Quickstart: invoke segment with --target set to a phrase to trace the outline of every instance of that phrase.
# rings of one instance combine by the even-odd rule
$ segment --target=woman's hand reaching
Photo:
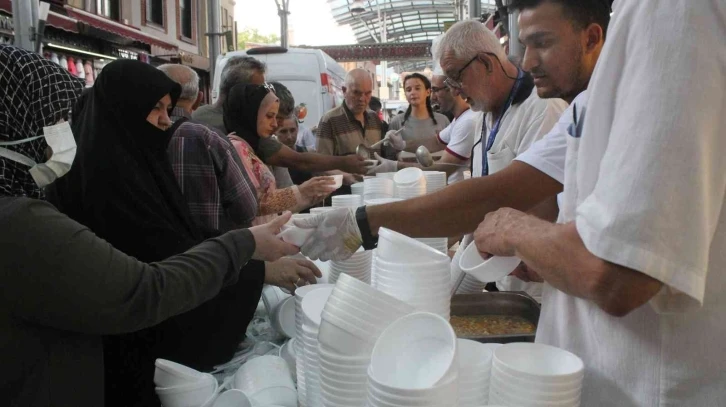
[[[298,186],[299,191],[304,201],[305,201],[312,205],[323,200],[335,190],[335,182],[332,176],[322,176],[320,177],[314,177],[302,184]]]
[[[256,246],[252,259],[268,261],[274,261],[284,256],[292,255],[299,252],[299,248],[291,244],[285,242],[277,236],[280,232],[281,227],[291,219],[291,212],[285,212],[284,214],[265,224],[249,228],[255,240]]]

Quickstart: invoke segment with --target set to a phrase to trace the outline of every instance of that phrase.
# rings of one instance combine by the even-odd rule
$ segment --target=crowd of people
[[[294,97],[282,83],[266,83],[266,65],[251,57],[232,57],[221,73],[220,96],[216,104],[200,106],[203,97],[195,70],[174,63],[155,67],[135,60],[118,60],[105,66],[91,88],[49,59],[12,46],[0,45],[0,231],[1,402],[11,406],[158,406],[153,384],[154,360],[163,357],[206,372],[231,359],[258,304],[263,283],[294,290],[322,276],[312,261],[290,256],[301,252],[310,259],[343,260],[361,248],[374,249],[380,226],[415,237],[447,237],[460,243],[458,253],[472,243],[485,255],[518,256],[523,261],[513,273],[489,289],[526,291],[543,303],[536,340],[572,351],[586,362],[582,406],[716,406],[726,397],[719,340],[726,329],[726,305],[720,294],[726,283],[725,161],[718,158],[726,143],[719,130],[726,128],[726,4],[722,0],[624,1],[588,0],[513,0],[510,9],[519,11],[519,39],[526,49],[522,60],[510,60],[495,35],[477,20],[461,21],[450,27],[433,53],[439,67],[431,78],[416,73],[403,78],[409,109],[385,123],[371,104],[373,83],[367,72],[356,68],[346,76],[343,104],[324,114],[312,131],[298,122]],[[442,155],[429,170],[446,171],[450,185],[437,193],[390,204],[337,209],[292,221],[313,234],[299,249],[276,237],[293,213],[315,206],[335,192],[331,175],[342,174],[347,186],[373,174],[421,165],[396,158],[421,146]],[[370,147],[383,139],[372,166],[355,153],[360,144]]]

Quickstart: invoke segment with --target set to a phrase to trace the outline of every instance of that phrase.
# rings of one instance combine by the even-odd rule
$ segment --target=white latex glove
[[[379,161],[379,164],[369,169],[367,175],[373,175],[379,173],[392,172],[396,172],[398,169],[398,165],[397,161],[386,159],[382,157],[377,153],[374,153],[375,159]]]
[[[312,217],[293,220],[294,226],[305,229],[316,229],[301,247],[301,252],[311,259],[324,261],[333,260],[338,261],[345,260],[352,256],[362,245],[362,239],[360,231],[357,225],[355,214],[356,208],[338,208]]]
[[[395,149],[401,151],[406,148],[406,142],[403,138],[401,134],[401,130],[391,130],[386,133],[384,138],[388,139],[383,144],[391,146]]]

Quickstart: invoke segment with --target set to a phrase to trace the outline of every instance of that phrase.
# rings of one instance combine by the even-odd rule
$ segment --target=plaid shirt
[[[369,146],[382,139],[382,125],[376,113],[371,111],[366,111],[364,115],[364,126],[355,118],[353,113],[348,108],[344,101],[340,106],[328,111],[321,119],[316,133],[317,137],[317,153],[338,156],[354,154],[358,145],[362,144]],[[380,154],[380,149],[376,149]]]
[[[167,151],[178,183],[187,201],[191,214],[198,223],[204,227],[224,232],[248,224],[256,217],[258,204],[255,189],[242,167],[231,144],[223,137],[204,125],[191,121],[184,121],[174,132]],[[183,117],[189,119],[190,115],[181,108],[174,108],[170,117],[174,123]]]

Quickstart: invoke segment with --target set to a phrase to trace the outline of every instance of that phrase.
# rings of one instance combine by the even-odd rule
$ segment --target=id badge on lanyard
[[[513,100],[518,91],[525,73],[518,67],[518,74],[514,85],[511,90],[508,98],[497,120],[491,130],[487,139],[487,142],[482,151],[482,171],[481,175],[484,176],[489,175],[489,172],[487,155],[493,145],[500,128],[503,117],[513,102]],[[484,133],[486,130],[486,123],[482,123],[482,135],[481,140],[484,141]]]

